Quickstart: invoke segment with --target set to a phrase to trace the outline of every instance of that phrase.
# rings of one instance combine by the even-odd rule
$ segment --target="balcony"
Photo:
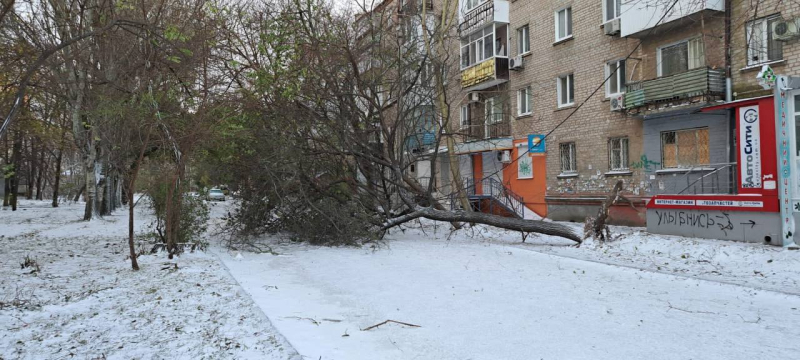
[[[429,13],[433,10],[433,0],[406,0],[401,2],[401,6],[398,8],[398,12],[402,14],[415,14],[422,13],[424,5],[425,11]]]
[[[672,4],[672,2],[655,3],[635,1],[623,1],[621,5],[621,15],[620,20],[621,24],[620,35],[624,37],[640,38],[649,35],[650,31],[646,31],[654,27],[670,26],[670,23],[696,13],[703,11],[725,11],[724,0],[678,0],[678,2],[664,18],[661,23],[659,23],[664,13]]]
[[[466,141],[470,141],[486,139],[507,137],[511,136],[511,127],[509,121],[502,121],[488,124],[483,124],[469,125],[461,127],[458,133],[465,136]]]
[[[462,70],[461,85],[463,90],[468,91],[481,90],[509,81],[509,59],[506,57],[493,57],[466,69]]]
[[[509,23],[509,2],[504,0],[490,0],[484,2],[476,7],[465,13],[459,12],[460,21],[458,27],[459,37],[465,37],[478,30],[482,29],[484,25],[494,22],[505,23]]]
[[[697,68],[685,72],[659,78],[630,83],[626,85],[626,91],[624,103],[626,110],[650,104],[673,101],[701,96],[723,96],[725,91],[725,79],[723,70],[704,68]]]

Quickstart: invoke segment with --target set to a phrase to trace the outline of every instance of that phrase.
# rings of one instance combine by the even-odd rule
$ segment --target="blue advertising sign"
[[[528,135],[528,149],[529,153],[546,153],[545,139],[544,135],[537,134]]]

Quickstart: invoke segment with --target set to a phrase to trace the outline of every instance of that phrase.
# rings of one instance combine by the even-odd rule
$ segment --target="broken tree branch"
[[[581,244],[582,238],[567,226],[562,224],[537,220],[529,220],[505,217],[496,215],[478,212],[444,211],[431,208],[422,208],[418,207],[416,210],[404,215],[389,220],[383,225],[382,230],[386,230],[421,217],[433,220],[452,222],[461,222],[483,224],[505,229],[529,233],[538,233],[562,237],[576,242]]]
[[[397,321],[393,320],[386,320],[382,322],[368,327],[364,329],[361,329],[361,331],[367,331],[380,326],[392,322],[390,323],[395,323],[411,327],[420,327],[422,326],[418,325]]]

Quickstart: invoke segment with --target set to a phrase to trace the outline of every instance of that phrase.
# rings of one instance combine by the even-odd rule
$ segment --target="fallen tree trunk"
[[[519,231],[527,233],[537,233],[565,238],[581,244],[582,238],[568,227],[562,224],[537,220],[529,220],[507,217],[479,212],[447,211],[438,210],[431,208],[418,208],[407,214],[391,219],[384,224],[382,229],[385,230],[419,218],[425,218],[438,221],[457,222],[465,222],[483,224],[505,229]]]

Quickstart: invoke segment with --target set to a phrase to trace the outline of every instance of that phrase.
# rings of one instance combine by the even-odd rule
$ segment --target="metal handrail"
[[[496,178],[485,178],[480,180],[481,190],[482,191],[478,192],[475,181],[470,178],[463,179],[464,188],[462,189],[468,197],[482,196],[488,198],[492,201],[498,203],[520,218],[524,218],[524,198],[515,193]],[[455,208],[457,201],[457,196],[461,192],[457,191],[450,194],[451,204],[451,208]]]
[[[690,168],[685,172],[683,177],[687,179],[687,186],[676,194],[682,194],[694,186],[697,182],[701,182],[702,189],[701,193],[705,191],[705,183],[704,179],[712,175],[719,174],[720,170],[731,168],[737,165],[736,161],[729,163],[725,163],[709,165],[710,166],[718,165],[720,166],[707,173],[701,176],[689,184],[689,175],[697,169],[703,169],[703,167],[695,168]],[[717,186],[719,185],[718,176],[717,177]],[[714,182],[712,180],[712,187]],[[732,188],[736,188],[733,185]]]

